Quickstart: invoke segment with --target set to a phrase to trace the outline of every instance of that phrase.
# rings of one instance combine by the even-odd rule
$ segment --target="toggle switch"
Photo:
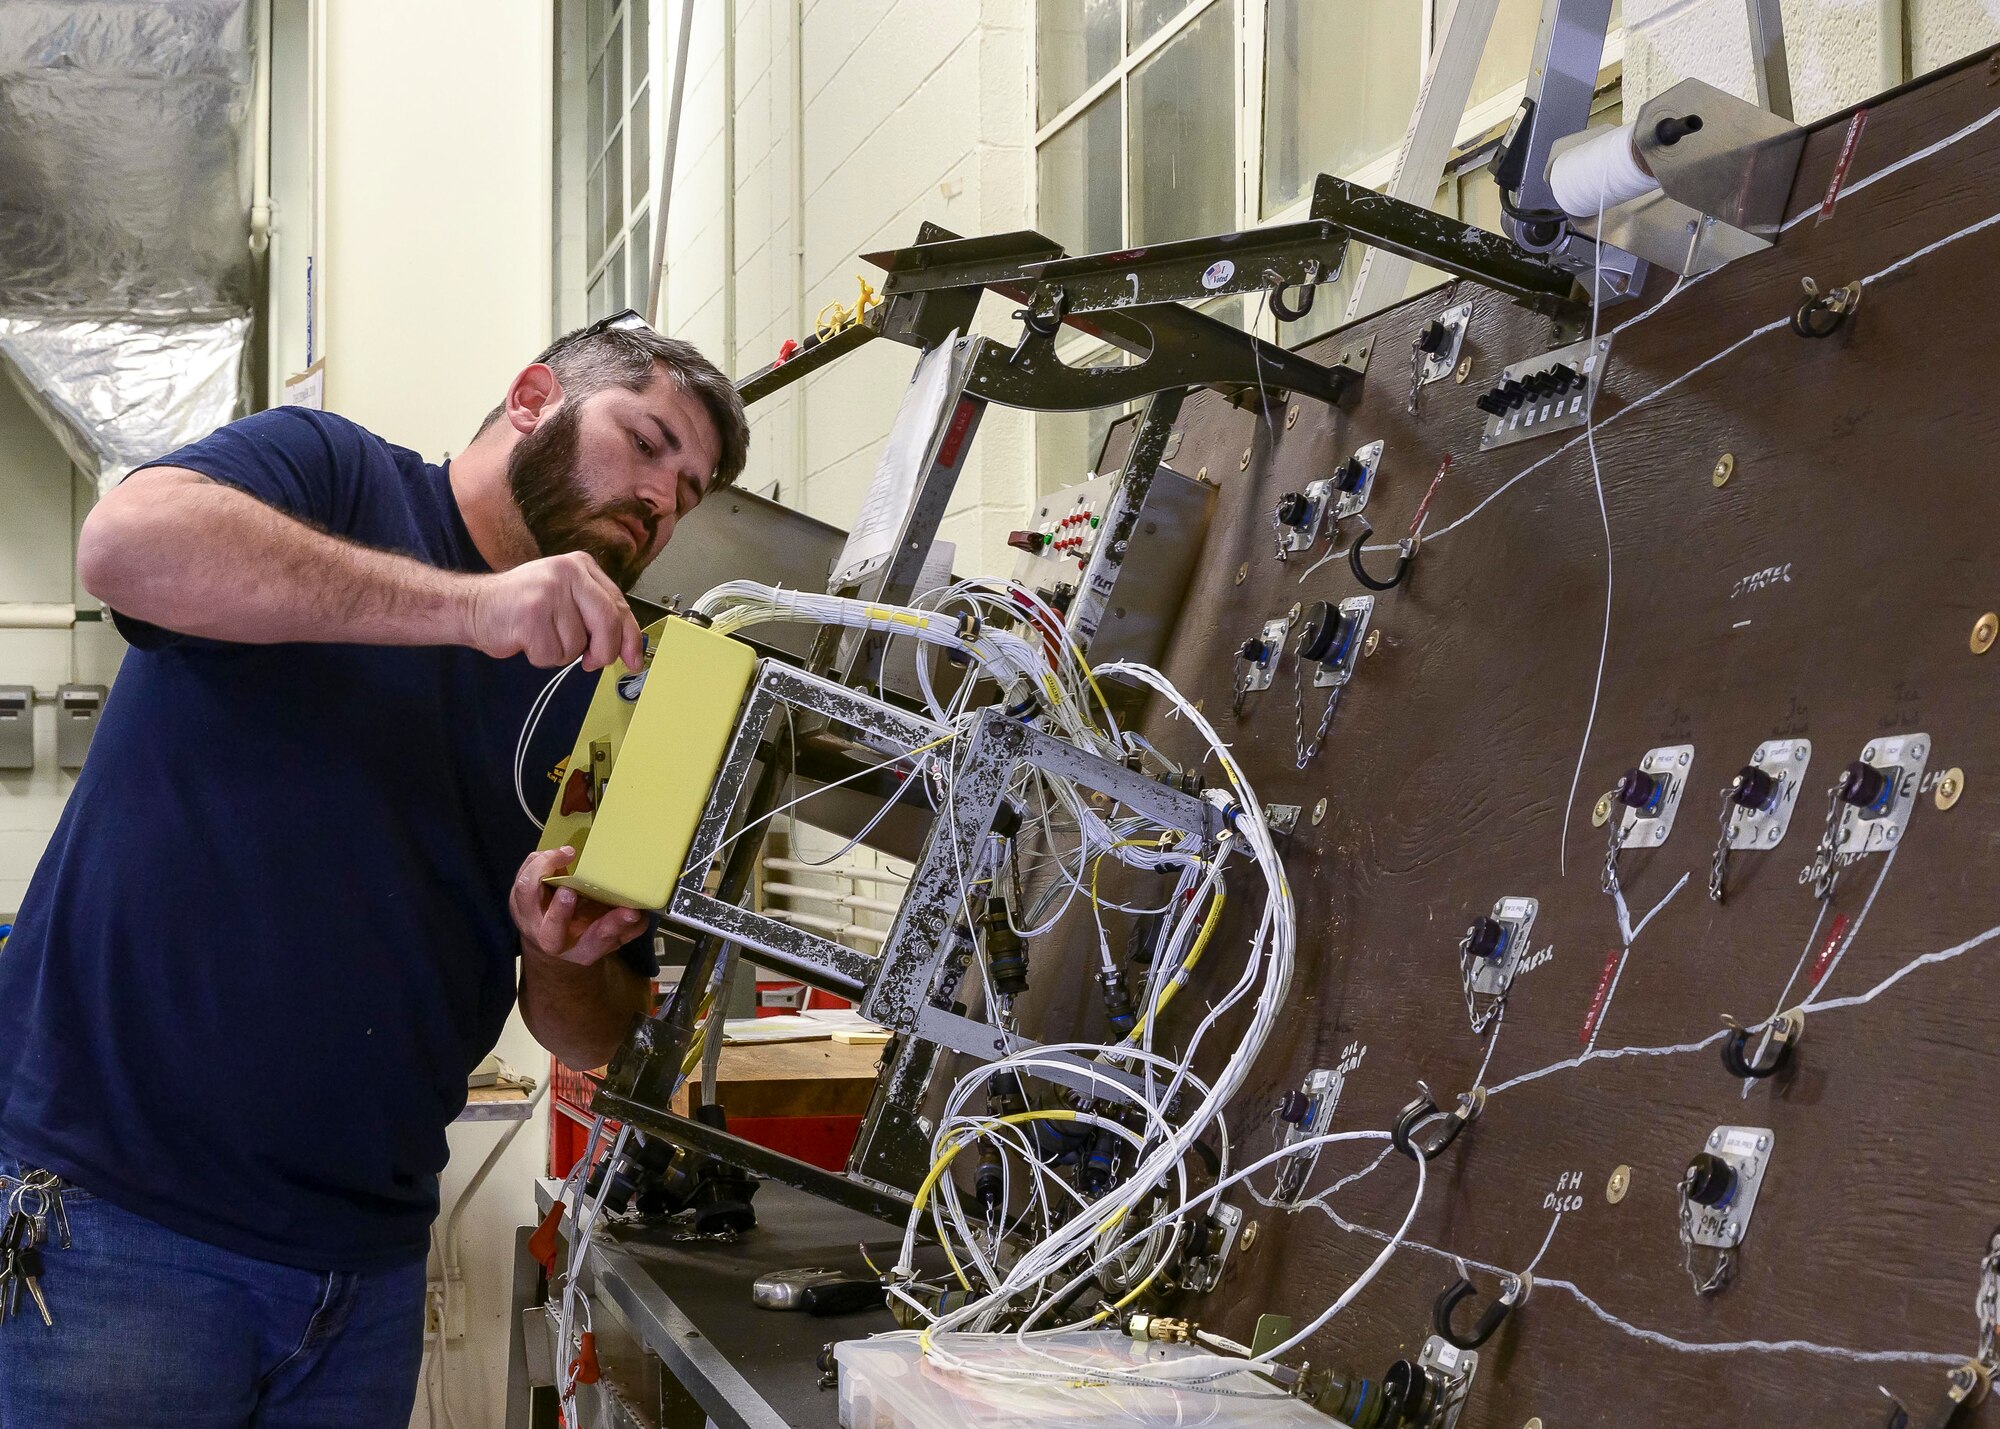
[[[1737,1184],[1737,1173],[1727,1160],[1705,1151],[1697,1154],[1689,1164],[1685,1181],[1688,1199],[1697,1204],[1712,1208],[1725,1207],[1733,1197]]]
[[[1837,795],[1840,801],[1860,809],[1864,815],[1879,815],[1886,812],[1893,796],[1894,783],[1883,771],[1864,761],[1857,760],[1843,770],[1837,786]]]
[[[1759,812],[1768,811],[1775,805],[1779,792],[1779,785],[1775,777],[1753,764],[1744,766],[1731,781],[1729,797],[1732,803],[1744,809]]]
[[[1300,529],[1307,525],[1313,513],[1313,502],[1301,492],[1286,492],[1278,499],[1275,512],[1276,519],[1280,524]]]
[[[1353,456],[1334,471],[1332,478],[1335,488],[1344,493],[1355,493],[1362,490],[1367,481],[1369,473],[1367,465],[1357,456]]]
[[[1627,769],[1621,776],[1613,792],[1617,801],[1645,817],[1657,812],[1665,787],[1665,783],[1637,767]]]
[[[1492,961],[1498,960],[1506,954],[1508,939],[1507,928],[1492,916],[1480,916],[1468,928],[1463,948],[1465,952],[1476,958]]]

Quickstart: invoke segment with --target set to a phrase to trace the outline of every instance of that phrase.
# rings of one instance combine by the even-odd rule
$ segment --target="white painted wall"
[[[14,601],[97,604],[74,582],[75,531],[92,497],[89,482],[75,476],[69,460],[9,379],[0,375],[0,511],[0,603]],[[10,922],[74,783],[74,776],[56,767],[54,706],[44,702],[35,707],[37,765],[33,771],[0,771],[0,922]],[[46,697],[64,682],[110,683],[125,647],[109,624],[82,624],[74,630],[0,630],[0,684],[33,686]]]
[[[807,332],[824,303],[853,301],[856,275],[876,276],[859,254],[909,243],[926,218],[968,235],[1025,226],[1030,203],[1029,100],[1032,0],[734,0],[734,77],[724,74],[725,6],[701,4],[696,12],[668,238],[667,326],[742,374],[772,360],[785,338]],[[914,350],[885,341],[752,408],[753,445],[747,483],[760,490],[777,480],[783,500],[835,525],[851,526],[915,358]],[[1004,533],[1024,516],[1033,492],[1031,426],[1024,414],[990,408],[940,535],[958,544],[960,573],[1011,569]],[[734,273],[724,273],[731,209],[725,202],[725,107],[734,110]],[[803,98],[803,223],[795,234],[792,135]],[[1007,307],[991,298],[979,318],[983,330],[1004,332]],[[678,0],[659,0],[653,32],[671,38]],[[800,96],[792,90],[793,11],[801,11]],[[806,304],[795,311],[795,243],[803,237]]]

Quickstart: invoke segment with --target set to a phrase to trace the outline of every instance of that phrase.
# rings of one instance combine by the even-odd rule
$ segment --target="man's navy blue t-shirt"
[[[0,1151],[53,1170],[123,1208],[226,1250],[308,1269],[357,1271],[405,1263],[425,1254],[449,1123],[464,1106],[467,1073],[493,1046],[514,1001],[518,942],[506,908],[510,883],[538,836],[515,798],[511,765],[526,712],[551,672],[458,647],[388,648],[338,644],[245,645],[179,636],[121,619],[131,643],[85,764],[0,957]],[[453,570],[487,571],[456,505],[447,472],[337,416],[288,407],[252,416],[166,458],[338,535]],[[578,672],[566,679],[525,760],[524,788],[539,813],[551,795],[549,772],[572,743],[594,680]]]

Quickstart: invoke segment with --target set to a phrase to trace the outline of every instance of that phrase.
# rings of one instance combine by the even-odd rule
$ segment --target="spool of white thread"
[[[1661,184],[1641,163],[1633,143],[1634,125],[1605,130],[1565,151],[1554,160],[1549,171],[1550,188],[1559,206],[1573,218],[1590,218],[1658,190]]]

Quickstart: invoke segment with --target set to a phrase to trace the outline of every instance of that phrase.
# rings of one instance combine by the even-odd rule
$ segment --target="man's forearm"
[[[86,588],[116,611],[175,632],[246,643],[304,640],[378,644],[456,644],[465,640],[475,576],[439,569],[415,559],[362,546],[311,527],[232,487],[166,468],[137,474],[145,488],[107,499],[90,515],[79,550],[79,570]]]
[[[650,1011],[648,983],[614,954],[585,967],[542,952],[523,942],[519,1001],[523,1018],[534,1037],[564,1064],[578,1071],[605,1066],[629,1032],[633,1019]]]

